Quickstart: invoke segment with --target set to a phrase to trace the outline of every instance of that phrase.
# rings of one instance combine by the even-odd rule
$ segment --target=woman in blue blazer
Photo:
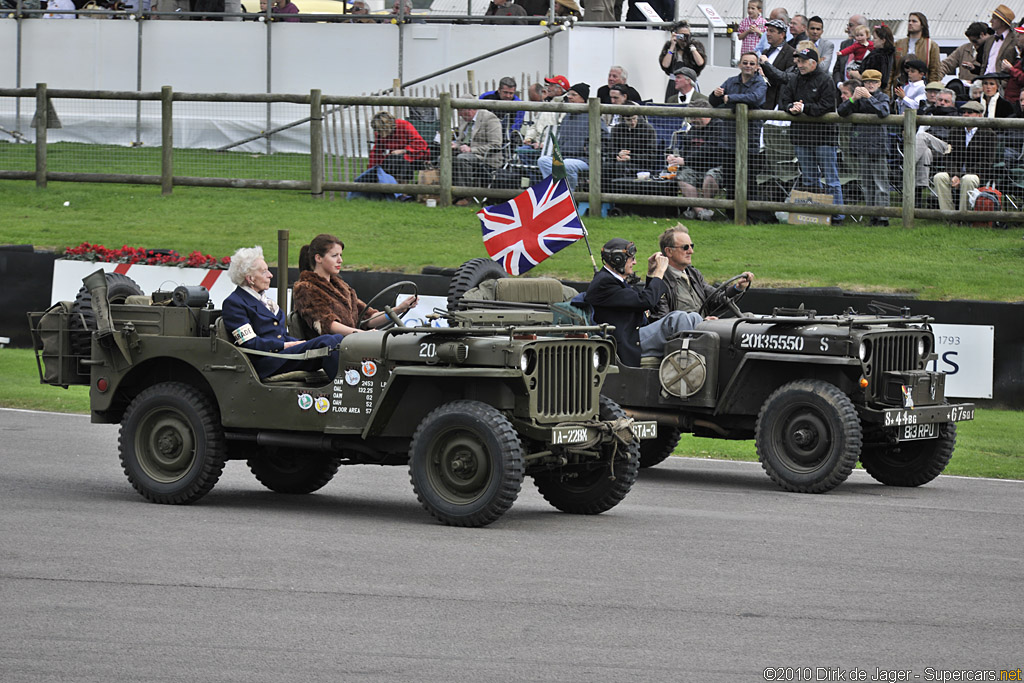
[[[259,351],[299,354],[312,349],[337,346],[345,336],[340,334],[327,334],[305,341],[289,336],[286,327],[284,313],[275,302],[266,295],[272,276],[260,246],[250,248],[241,248],[232,256],[228,276],[237,288],[223,302],[222,315],[226,329],[238,346]],[[261,379],[276,374],[297,370],[314,371],[321,368],[331,377],[336,377],[339,363],[339,354],[336,348],[331,353],[323,357],[302,361],[274,358],[270,356],[251,355],[250,360]]]

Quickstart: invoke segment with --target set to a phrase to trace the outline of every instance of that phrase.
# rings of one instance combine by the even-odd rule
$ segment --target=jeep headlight
[[[861,362],[865,363],[869,360],[871,352],[871,343],[867,340],[862,340],[859,346],[858,355]]]
[[[592,361],[594,369],[599,372],[603,371],[607,368],[609,357],[606,347],[599,347],[592,352]]]
[[[919,337],[917,344],[917,353],[919,358],[922,359],[926,357],[930,350],[930,345],[926,337]]]
[[[524,350],[520,358],[520,368],[524,374],[532,374],[536,367],[537,361],[537,355],[534,349],[530,348]]]

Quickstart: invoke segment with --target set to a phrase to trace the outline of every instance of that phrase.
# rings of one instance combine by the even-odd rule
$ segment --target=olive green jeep
[[[348,336],[339,346],[340,364],[337,378],[318,373],[292,373],[260,380],[248,360],[253,352],[234,345],[224,330],[219,310],[189,295],[132,296],[125,277],[97,272],[89,276],[78,299],[29,315],[42,382],[54,385],[89,385],[92,422],[120,423],[119,456],[129,482],[145,498],[156,503],[192,503],[209,493],[229,459],[243,459],[260,482],[277,493],[308,494],[326,485],[343,464],[408,465],[413,488],[423,506],[437,519],[449,525],[482,526],[493,522],[511,507],[526,475],[532,476],[541,495],[560,511],[582,514],[602,513],[622,501],[638,476],[639,433],[654,436],[656,424],[635,422],[601,391],[607,376],[615,372],[613,342],[594,326],[567,327],[550,337],[552,315],[539,312],[482,311],[447,315],[449,327],[405,327],[387,304],[404,287],[415,293],[413,282],[390,286],[377,296],[393,325]],[[331,350],[319,349],[303,355],[277,354],[288,358],[310,358]]]
[[[741,312],[734,299],[724,299],[724,309],[699,311],[704,316],[719,316],[668,342],[661,358],[645,358],[642,367],[620,366],[604,385],[603,394],[621,406],[629,416],[658,423],[656,438],[641,442],[641,468],[655,466],[674,452],[682,433],[718,439],[755,439],[759,461],[768,475],[785,490],[812,493],[829,491],[847,479],[859,460],[867,472],[882,484],[917,487],[939,476],[951,458],[956,442],[956,422],[974,419],[973,403],[948,403],[945,397],[945,375],[925,369],[936,352],[931,318],[877,305],[870,315],[848,310],[836,315],[819,315],[813,310],[778,308],[766,316]],[[545,285],[544,278],[509,278],[491,259],[473,259],[458,269],[451,280],[448,302],[451,311],[498,310],[528,307],[583,324],[588,322],[586,306],[571,303],[576,292],[553,279]],[[720,295],[742,275],[723,282],[707,301],[723,301]]]

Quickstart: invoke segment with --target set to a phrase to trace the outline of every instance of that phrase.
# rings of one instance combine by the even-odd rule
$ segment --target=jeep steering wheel
[[[739,293],[733,297],[726,297],[724,295],[728,288],[736,282],[744,278],[745,274],[739,274],[729,279],[716,287],[705,299],[698,311],[699,315],[705,318],[709,316],[714,315],[727,308],[733,313],[735,317],[743,317],[743,313],[739,308],[737,303],[746,293],[750,288],[749,284],[746,289],[739,290]],[[718,305],[712,310],[710,305],[712,301],[721,296],[724,298],[724,303]]]
[[[418,288],[415,282],[409,281],[399,281],[382,289],[361,308],[357,316],[358,326],[361,330],[370,329],[367,324],[369,320],[362,320],[363,314],[380,300],[386,300],[389,294],[395,297],[406,289],[410,289],[413,297],[418,295]],[[383,311],[390,320],[385,324],[375,329],[385,330],[395,326],[405,327],[404,323],[394,311],[390,305],[383,305]]]

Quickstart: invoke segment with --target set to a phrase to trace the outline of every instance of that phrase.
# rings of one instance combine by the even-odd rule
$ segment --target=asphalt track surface
[[[675,458],[645,473],[621,506],[594,517],[566,515],[548,506],[528,480],[513,510],[485,529],[454,529],[437,524],[416,502],[405,468],[348,467],[317,495],[287,497],[264,490],[241,462],[230,462],[218,486],[198,504],[178,507],[148,504],[127,484],[117,458],[117,426],[90,425],[87,417],[0,411],[0,681],[58,681],[763,681],[769,666],[769,680],[895,680],[895,671],[910,671],[903,680],[956,680],[950,672],[1015,670],[1024,665],[1024,595],[1021,554],[1024,543],[1024,483],[942,477],[919,489],[885,488],[860,471],[830,495],[786,494],[775,487],[757,465]]]

